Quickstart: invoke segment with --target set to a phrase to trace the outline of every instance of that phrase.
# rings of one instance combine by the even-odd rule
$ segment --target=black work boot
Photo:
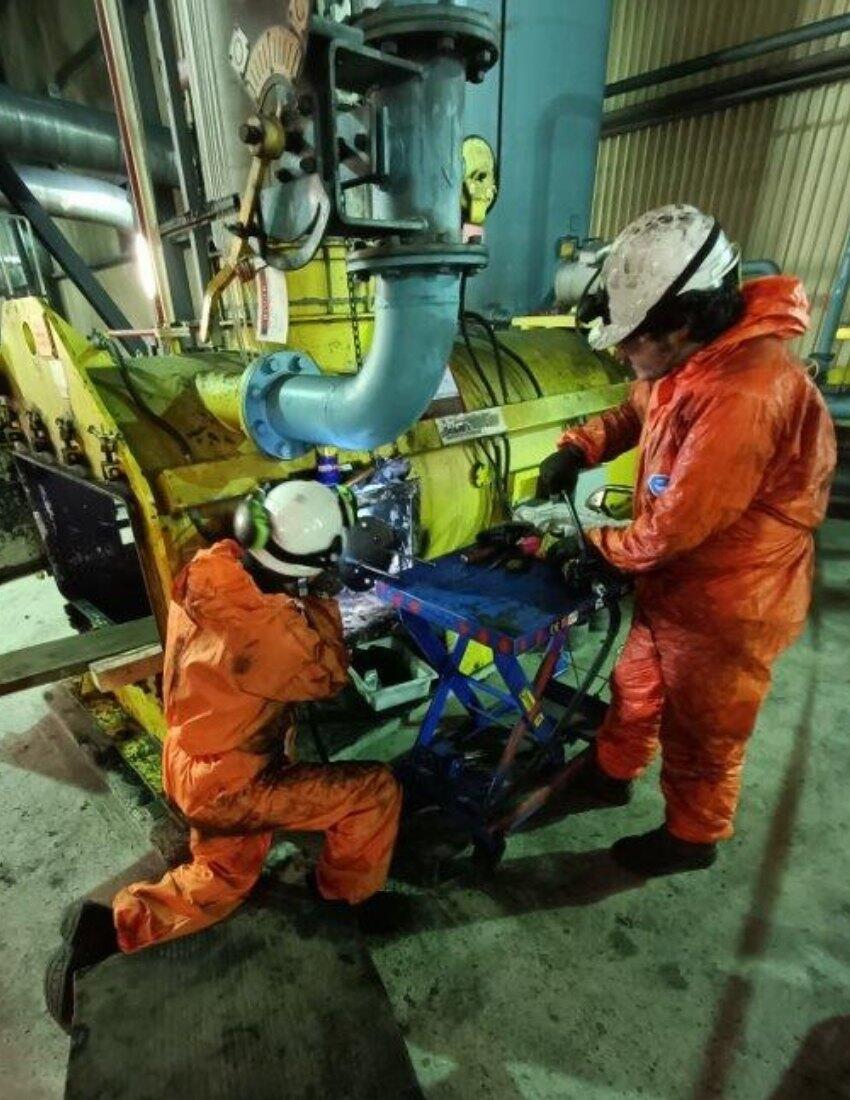
[[[612,858],[621,866],[635,874],[645,878],[707,868],[713,864],[717,857],[717,845],[713,843],[698,843],[681,840],[675,837],[663,825],[645,834],[623,837],[614,843],[610,850]]]
[[[352,905],[342,900],[333,900],[325,899],[319,890],[315,870],[307,872],[305,880],[309,893],[330,910],[352,915],[358,927],[363,934],[385,935],[406,930],[412,923],[414,915],[414,906],[411,898],[406,895],[390,891],[381,891],[356,904]]]
[[[87,900],[74,903],[66,909],[59,926],[64,943],[50,958],[44,975],[44,993],[46,1006],[51,1015],[65,1031],[70,1031],[74,1008],[74,976],[78,970],[96,964],[119,950],[111,907]]]
[[[568,783],[567,794],[569,801],[576,804],[575,809],[582,808],[586,809],[623,806],[631,802],[633,781],[615,778],[607,774],[596,760],[596,747],[592,745],[584,754],[582,762]]]

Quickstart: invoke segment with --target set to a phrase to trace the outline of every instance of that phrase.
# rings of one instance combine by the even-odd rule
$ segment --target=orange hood
[[[263,596],[242,564],[242,549],[234,540],[225,540],[214,544],[211,548],[199,551],[176,579],[172,591],[172,597],[197,624],[207,620],[224,620],[239,616],[242,611],[255,609],[263,605]]]
[[[802,282],[795,277],[779,275],[756,279],[743,284],[742,291],[745,303],[745,313],[738,322],[697,353],[691,361],[705,365],[720,356],[726,357],[746,342],[764,336],[774,336],[786,340],[794,339],[808,329],[810,319],[809,304]]]

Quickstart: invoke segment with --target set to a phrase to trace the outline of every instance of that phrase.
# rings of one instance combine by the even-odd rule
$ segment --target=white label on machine
[[[452,415],[436,418],[436,422],[441,441],[446,445],[486,436],[505,433],[507,429],[502,410],[498,408],[473,411],[469,413]]]
[[[285,273],[270,267],[263,267],[256,274],[255,283],[257,302],[256,335],[260,341],[285,344],[288,336],[288,295]]]

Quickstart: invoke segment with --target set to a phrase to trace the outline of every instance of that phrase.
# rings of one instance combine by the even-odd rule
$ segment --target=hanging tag
[[[255,276],[255,283],[257,306],[256,324],[255,328],[257,339],[264,342],[285,344],[288,337],[288,323],[289,319],[287,283],[285,273],[270,267],[262,267]]]

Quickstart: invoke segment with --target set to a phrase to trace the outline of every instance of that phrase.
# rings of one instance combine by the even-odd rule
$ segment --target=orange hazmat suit
[[[228,915],[239,905],[258,879],[276,829],[325,832],[325,846],[316,870],[318,888],[324,897],[358,903],[380,889],[385,881],[398,826],[402,794],[390,770],[379,764],[298,765],[288,762],[293,738],[292,703],[332,696],[346,683],[347,657],[337,603],[315,597],[300,599],[262,593],[241,563],[242,549],[233,541],[224,541],[198,553],[175,581],[168,617],[163,688],[168,729],[163,752],[164,792],[189,820],[192,861],[169,871],[157,884],[139,883],[120,891],[112,904],[120,948],[126,952],[202,929]]]
[[[627,527],[598,528],[588,534],[599,551],[615,567],[635,575],[636,603],[632,628],[612,678],[612,701],[597,740],[597,759],[605,772],[618,779],[632,779],[650,762],[660,741],[667,828],[679,840],[708,843],[731,836],[747,742],[770,682],[771,664],[801,631],[810,601],[814,551],[812,532],[824,518],[836,455],[834,428],[821,395],[786,343],[808,328],[808,304],[800,282],[777,275],[743,285],[746,310],[741,320],[694,354],[682,367],[654,382],[636,381],[626,403],[563,435],[559,444],[579,447],[592,466],[639,446],[634,518]]]

